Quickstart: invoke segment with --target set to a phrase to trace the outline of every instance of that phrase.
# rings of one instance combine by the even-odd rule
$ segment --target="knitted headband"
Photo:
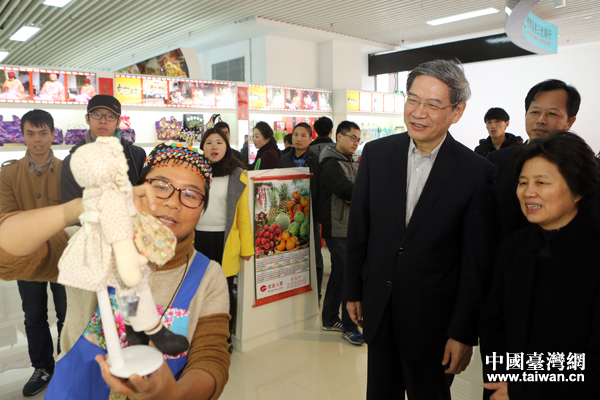
[[[151,168],[160,167],[168,161],[173,160],[172,166],[185,164],[186,163],[196,168],[198,175],[203,177],[204,181],[209,183],[209,187],[212,186],[212,172],[209,160],[205,158],[202,151],[189,146],[184,143],[166,142],[156,146],[148,156],[143,168],[150,166]]]

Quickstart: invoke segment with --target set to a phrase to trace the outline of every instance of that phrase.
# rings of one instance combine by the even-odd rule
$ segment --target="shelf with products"
[[[404,101],[402,94],[373,92],[340,89],[333,92],[334,126],[344,120],[348,120],[357,123],[361,130],[361,142],[355,154],[359,157],[366,142],[395,134],[400,133],[405,131],[404,117],[403,113]]]
[[[317,118],[324,116],[333,117],[332,102],[332,91],[328,90],[271,86],[249,85],[249,113],[248,136],[252,138],[252,129],[260,120],[269,124],[273,128],[280,149],[285,149],[283,139],[285,135],[292,132],[295,125],[301,122],[305,122],[312,126]],[[249,140],[249,155],[251,164],[257,151],[251,140]],[[313,138],[317,133],[313,132]]]

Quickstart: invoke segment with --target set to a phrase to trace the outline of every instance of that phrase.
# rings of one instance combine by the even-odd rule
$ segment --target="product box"
[[[275,121],[274,124],[274,129],[275,137],[277,141],[282,141],[284,137],[288,133],[286,130],[286,125],[284,121]]]

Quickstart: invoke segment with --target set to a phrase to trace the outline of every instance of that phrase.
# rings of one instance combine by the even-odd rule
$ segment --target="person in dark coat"
[[[302,122],[294,127],[292,134],[285,136],[291,136],[293,144],[292,151],[286,153],[282,153],[279,163],[279,168],[308,167],[311,174],[313,174],[310,180],[310,187],[312,206],[309,208],[312,210],[313,218],[312,224],[314,235],[314,243],[316,266],[318,295],[319,301],[321,298],[321,291],[324,267],[323,259],[321,249],[320,220],[318,216],[317,209],[314,205],[317,204],[319,191],[319,167],[318,156],[311,151],[309,146],[312,140],[312,130],[309,124]]]
[[[313,126],[318,136],[310,145],[310,148],[315,154],[320,155],[321,151],[326,147],[335,147],[336,145],[331,138],[333,131],[333,123],[330,118],[323,116],[315,121]]]
[[[280,154],[274,134],[273,129],[265,121],[259,121],[253,129],[253,141],[257,149],[258,149],[255,162],[247,167],[251,170],[257,169],[261,170],[278,168],[279,164]]]
[[[249,160],[248,154],[249,148],[248,139],[248,135],[245,135],[244,138],[244,143],[240,151],[240,154],[242,158],[242,166],[248,165],[247,164]]]
[[[485,114],[484,119],[489,135],[488,137],[479,141],[479,145],[474,150],[476,153],[486,158],[489,153],[502,148],[506,148],[522,144],[524,140],[520,137],[506,132],[506,128],[508,127],[510,122],[508,113],[503,108],[490,108]]]
[[[525,129],[530,140],[547,135],[551,130],[569,130],[574,123],[581,103],[581,96],[575,87],[568,85],[563,81],[551,79],[538,83],[529,90],[525,100]],[[528,226],[528,222],[521,211],[519,203],[515,194],[517,183],[511,169],[511,159],[520,146],[514,146],[504,149],[500,149],[489,154],[487,159],[495,165],[498,169],[496,180],[496,189],[501,239],[522,228]]]
[[[291,132],[290,134],[286,134],[283,139],[284,144],[285,148],[281,152],[281,156],[282,156],[291,152],[295,150],[295,148],[293,144],[293,140]]]
[[[582,138],[571,132],[555,131],[549,135],[532,140],[527,146],[522,146],[513,157],[514,175],[518,180],[517,194],[522,211],[532,225],[511,235],[500,247],[493,285],[483,309],[480,325],[481,356],[483,361],[485,388],[494,392],[493,399],[527,400],[532,399],[558,400],[571,399],[584,400],[598,397],[597,384],[600,380],[600,269],[597,264],[600,257],[600,232],[590,217],[590,204],[594,190],[599,181],[599,171],[593,152]],[[557,382],[537,380],[546,374],[554,375]],[[514,374],[519,381],[514,381],[506,375],[498,376],[494,374]]]

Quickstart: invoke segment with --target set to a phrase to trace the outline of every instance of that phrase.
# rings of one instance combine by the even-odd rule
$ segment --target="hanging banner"
[[[261,177],[253,177],[255,198],[254,205],[255,274],[255,307],[311,291],[310,272],[310,173],[293,175]]]

